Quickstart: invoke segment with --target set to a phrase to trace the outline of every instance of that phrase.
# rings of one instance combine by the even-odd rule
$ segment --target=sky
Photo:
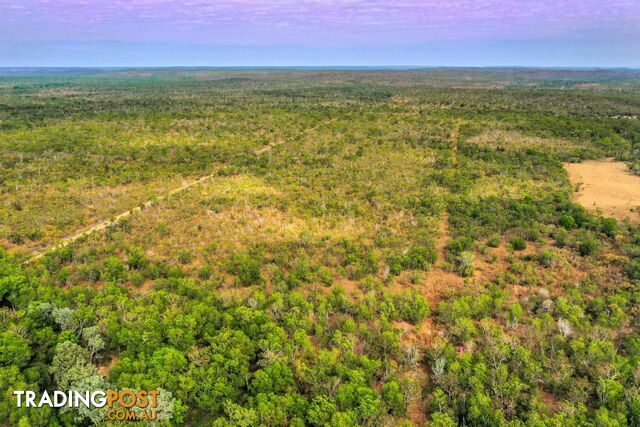
[[[640,67],[640,0],[262,0],[0,0],[0,67],[75,66],[95,67],[174,66],[368,66],[402,65],[413,66],[543,66],[566,67]]]

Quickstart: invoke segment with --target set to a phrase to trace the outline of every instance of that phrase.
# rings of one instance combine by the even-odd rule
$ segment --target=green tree
[[[107,281],[115,283],[119,283],[125,280],[126,276],[126,270],[124,266],[119,258],[114,256],[106,258],[104,265],[104,270],[101,276]]]
[[[0,366],[14,365],[20,367],[28,365],[31,354],[31,349],[27,340],[14,332],[10,331],[0,333]]]
[[[261,284],[264,280],[261,274],[261,265],[259,261],[244,254],[239,254],[234,256],[232,260],[230,272],[236,275],[237,281],[240,285],[245,286]]]
[[[90,353],[85,349],[69,341],[65,341],[58,344],[55,349],[55,353],[51,365],[51,371],[58,387],[62,390],[67,390],[76,382],[80,381],[97,374],[97,370],[90,362]]]
[[[256,371],[250,385],[250,389],[253,394],[264,393],[281,393],[285,391],[290,387],[294,385],[293,375],[290,369],[285,365],[279,362],[275,362],[274,364],[262,369]]]
[[[455,427],[458,425],[455,421],[449,414],[445,413],[436,412],[431,415],[431,422],[429,425],[432,427]]]
[[[397,416],[403,416],[406,411],[406,404],[404,396],[399,383],[395,379],[386,382],[382,388],[382,393],[383,399],[388,406],[391,413]]]
[[[317,426],[323,426],[328,425],[334,413],[337,413],[337,407],[333,399],[328,396],[322,395],[317,395],[311,400],[307,414],[307,418],[310,424]]]

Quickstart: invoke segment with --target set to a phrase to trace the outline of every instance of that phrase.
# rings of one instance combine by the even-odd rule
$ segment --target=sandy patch
[[[625,163],[608,160],[588,161],[580,163],[568,163],[564,165],[568,172],[571,183],[579,189],[575,195],[575,200],[588,209],[600,209],[604,214],[619,219],[628,218],[639,220],[640,216],[636,210],[640,205],[640,177],[631,173]]]

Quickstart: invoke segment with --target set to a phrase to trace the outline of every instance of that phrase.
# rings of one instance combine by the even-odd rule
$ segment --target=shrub
[[[27,232],[26,236],[29,240],[34,241],[41,239],[43,236],[43,232],[38,229],[33,229],[28,232]]]
[[[162,222],[157,225],[156,230],[160,236],[165,236],[169,234],[169,228],[167,224],[163,222]]]
[[[520,320],[524,314],[524,310],[520,304],[516,303],[508,307],[508,324],[513,326],[517,324]]]
[[[55,250],[55,251],[50,254],[53,257],[61,264],[70,263],[73,259],[74,255],[73,250],[70,246],[65,246]]]
[[[640,280],[640,260],[636,259],[629,261],[625,268],[625,272],[628,277],[634,280]]]
[[[524,237],[528,241],[535,242],[539,240],[540,238],[540,232],[538,228],[532,228],[534,227],[526,229]]]
[[[405,260],[405,267],[411,269],[415,269],[426,270],[429,264],[433,264],[437,259],[437,254],[435,250],[431,249],[421,246],[416,246],[409,251],[406,255]]]
[[[333,272],[330,268],[324,267],[320,267],[317,273],[317,275],[318,281],[326,286],[330,286],[333,282]]]
[[[452,255],[456,256],[460,254],[461,252],[469,250],[472,247],[473,241],[470,237],[464,237],[449,241],[446,246],[446,251]]]
[[[313,282],[315,278],[314,270],[305,256],[303,258],[295,260],[287,277],[287,281],[295,283],[295,286],[291,286],[292,289],[303,283],[308,283]]]
[[[612,238],[615,237],[617,230],[617,222],[615,219],[611,218],[603,218],[601,221],[600,228],[601,232]]]
[[[137,271],[131,271],[129,274],[129,281],[131,285],[137,288],[139,288],[144,283],[145,279],[144,275],[141,272]]]
[[[456,339],[458,343],[462,343],[466,342],[470,340],[476,336],[478,332],[475,324],[472,319],[468,318],[460,318],[455,320],[454,324],[451,327],[450,331],[453,337]]]
[[[514,250],[519,251],[526,249],[526,242],[523,238],[519,237],[515,237],[510,240],[511,245]]]
[[[598,247],[598,243],[592,238],[587,238],[587,239],[579,243],[578,247],[578,251],[581,256],[586,256],[591,255],[595,253]]]
[[[406,410],[406,405],[405,398],[399,383],[393,379],[383,384],[382,389],[382,395],[383,399],[388,406],[391,413],[397,416],[401,416],[405,414]]]
[[[576,228],[576,222],[573,216],[568,214],[563,214],[565,215],[562,215],[559,221],[559,224],[566,229],[569,230]]]
[[[501,240],[499,235],[495,234],[490,237],[487,242],[487,246],[494,248],[496,248],[500,246]]]
[[[8,236],[8,240],[12,243],[16,245],[20,245],[24,243],[24,237],[22,233],[18,232],[13,232]]]
[[[127,264],[130,269],[140,270],[144,268],[148,265],[148,261],[145,254],[140,248],[135,247],[130,249],[128,258],[127,259]]]
[[[99,266],[95,263],[86,265],[82,265],[78,270],[78,276],[83,280],[89,281],[94,283],[98,281],[101,276],[101,272]]]
[[[51,252],[45,254],[43,258],[43,263],[47,270],[54,276],[56,275],[58,271],[63,265],[68,263],[73,260],[73,253],[72,249],[68,246],[56,249]],[[2,269],[0,264],[0,293],[1,295],[2,284]],[[0,246],[0,250],[2,249]],[[1,251],[0,254],[1,257]]]
[[[106,281],[117,283],[122,282],[125,278],[126,274],[126,270],[124,266],[119,258],[114,256],[110,256],[105,261],[103,274],[102,275]]]
[[[192,262],[194,258],[194,257],[193,253],[185,249],[183,249],[179,251],[177,256],[178,260],[181,264],[188,264]]]
[[[593,221],[592,217],[584,207],[576,205],[573,205],[571,209],[571,215],[575,223],[575,227],[586,227],[590,226]]]
[[[145,270],[145,275],[150,278],[155,279],[166,277],[168,277],[167,275],[168,267],[166,263],[162,262],[155,263],[151,263]]]
[[[568,238],[568,234],[565,230],[559,229],[554,233],[554,237],[556,241],[555,245],[560,248],[566,247]]]
[[[116,227],[126,233],[130,233],[132,229],[130,222],[128,219],[121,219],[116,225]]]
[[[206,264],[199,270],[198,275],[198,277],[203,280],[206,280],[210,278],[212,274],[212,268],[210,264]]]
[[[429,305],[425,299],[415,291],[411,291],[407,292],[404,292],[394,298],[394,303],[402,319],[417,324],[430,314]]]
[[[458,425],[456,421],[452,418],[450,414],[440,412],[436,412],[431,415],[431,421],[429,425],[432,427],[454,427]]]
[[[394,275],[397,275],[401,273],[403,269],[403,255],[399,255],[397,254],[392,256],[389,260],[389,265],[390,273]]]
[[[57,279],[59,283],[64,285],[69,283],[69,280],[71,275],[69,269],[65,267],[63,267],[58,271],[57,275]]]
[[[473,253],[466,251],[460,253],[456,260],[457,270],[458,274],[459,274],[463,277],[468,277],[472,276],[475,270],[474,263],[474,257]]]
[[[172,265],[167,267],[166,273],[166,277],[169,278],[182,278],[186,275],[185,274],[181,267],[177,265]]]
[[[261,275],[261,265],[259,261],[245,254],[238,254],[233,257],[230,268],[230,272],[236,275],[236,279],[239,284],[243,286],[257,285],[263,283],[263,278]]]
[[[428,266],[436,262],[437,258],[437,254],[435,250],[420,246],[416,246],[409,250],[407,253],[394,255],[389,259],[390,272],[394,275],[398,275],[401,271],[410,269],[419,270],[427,270]]]
[[[557,256],[555,253],[548,249],[543,249],[538,255],[538,261],[542,266],[547,267],[551,267],[555,265],[557,261]]]
[[[365,245],[356,244],[346,239],[341,242],[344,257],[342,264],[348,277],[353,280],[359,280],[370,274],[375,274],[377,270],[377,261],[375,255],[369,247]]]

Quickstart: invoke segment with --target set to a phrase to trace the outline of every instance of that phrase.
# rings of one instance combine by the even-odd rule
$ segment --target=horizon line
[[[627,70],[640,71],[640,67],[631,66],[597,65],[580,66],[576,65],[473,65],[368,65],[363,65],[148,65],[140,66],[136,65],[82,66],[58,66],[39,65],[29,66],[10,66],[4,65],[0,66],[0,70],[116,70],[147,69],[264,69],[327,69],[331,70],[368,69],[378,69],[383,70],[387,69],[404,70],[433,69],[541,69],[564,70]]]

